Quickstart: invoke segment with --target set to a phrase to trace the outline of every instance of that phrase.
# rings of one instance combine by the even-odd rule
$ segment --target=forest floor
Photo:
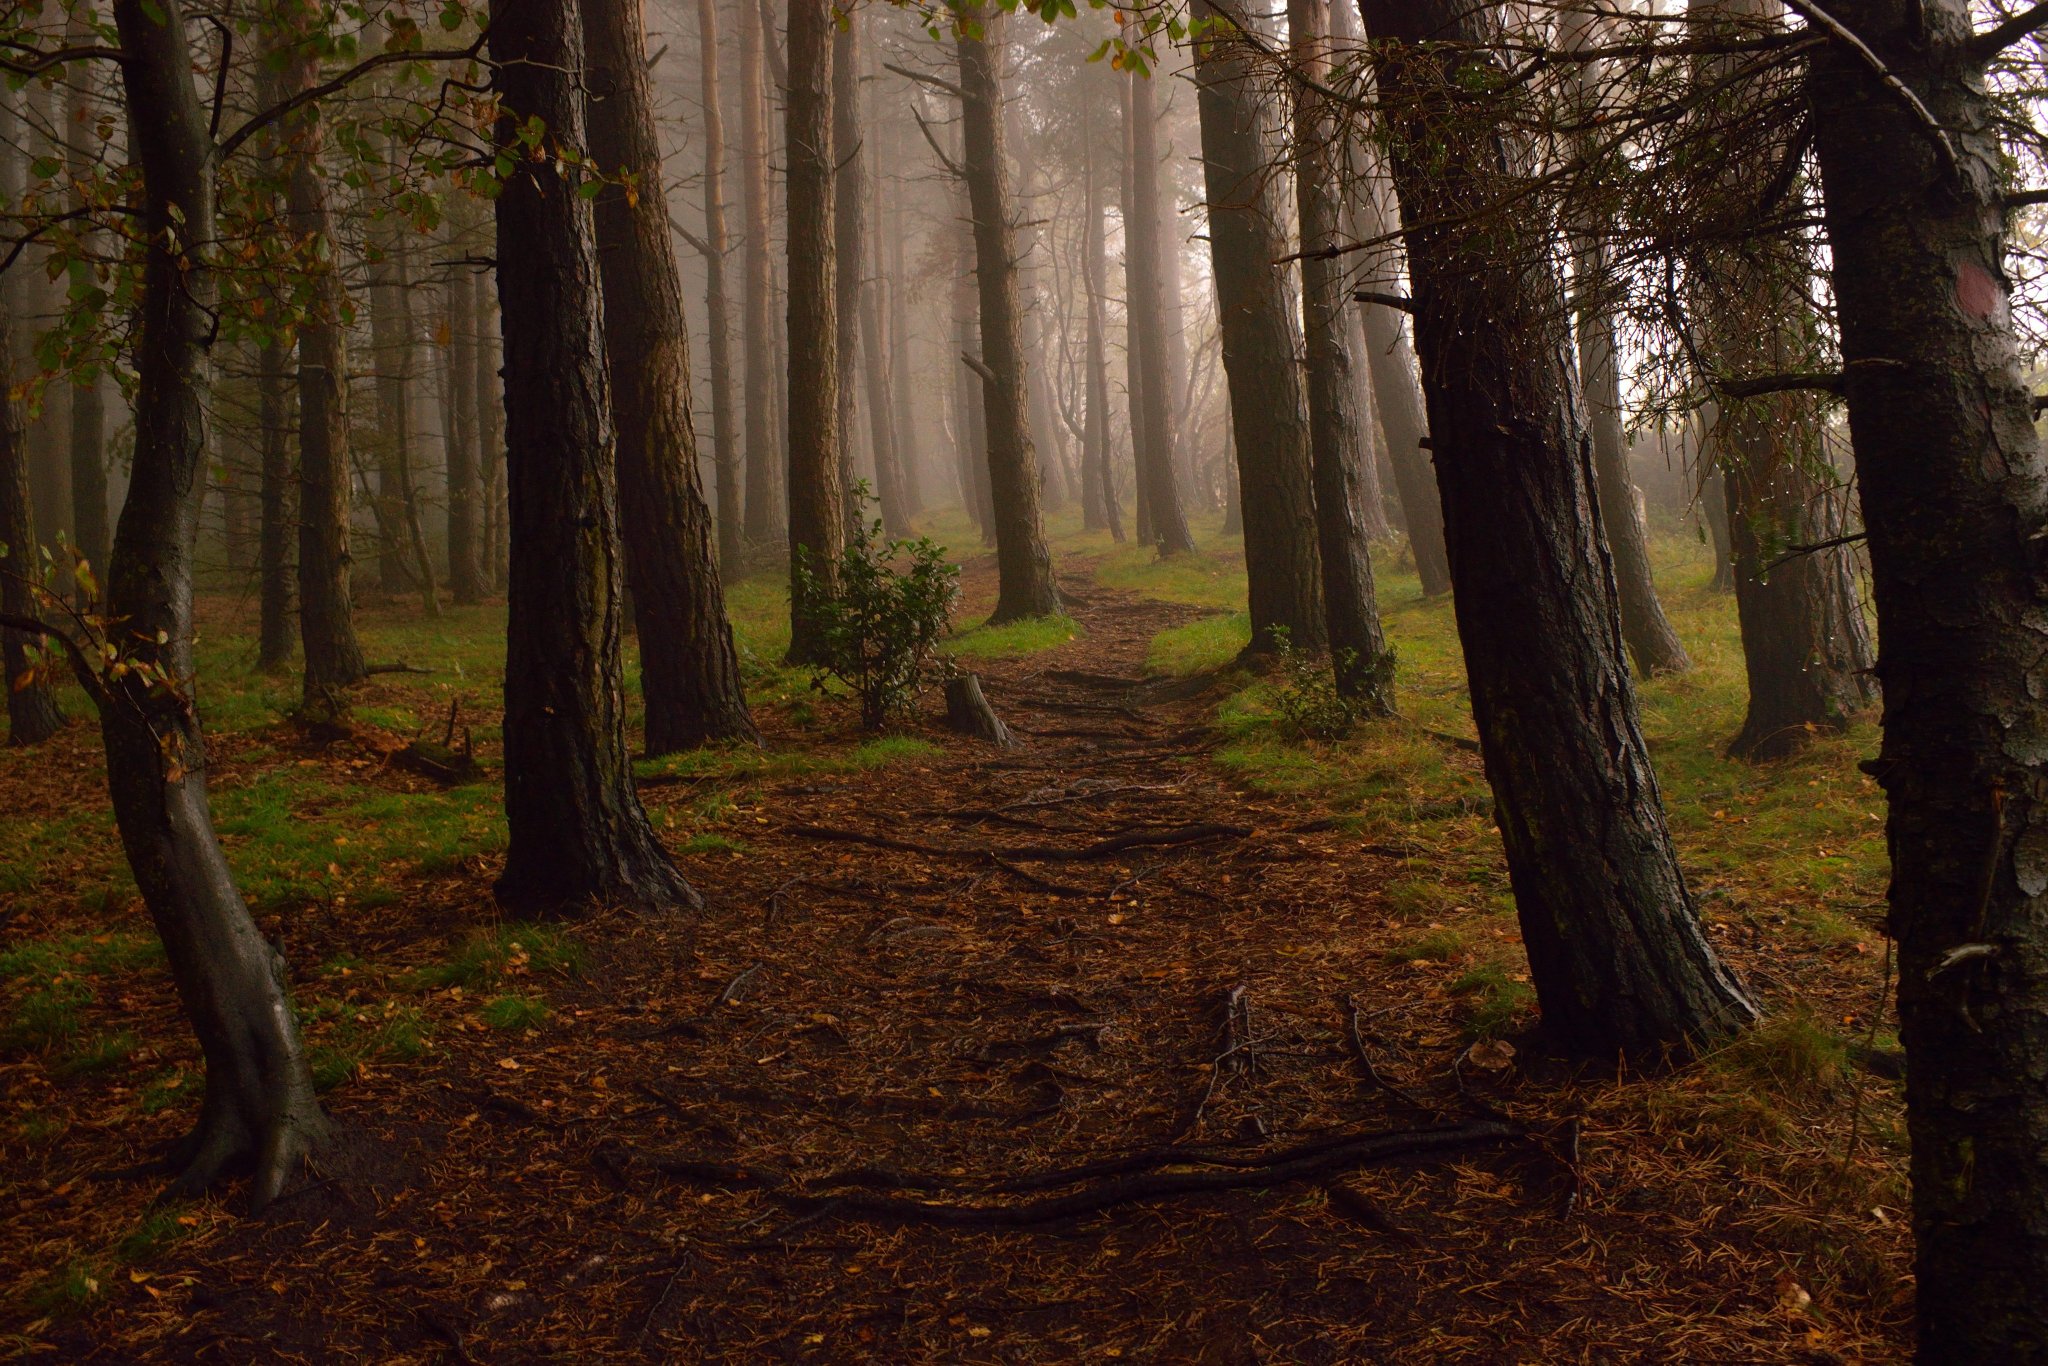
[[[279,718],[291,684],[249,674],[225,603],[207,661],[216,809],[245,891],[283,947],[339,1141],[268,1217],[239,1218],[233,1199],[154,1207],[151,1180],[118,1175],[190,1123],[198,1062],[111,834],[91,729],[0,759],[0,1349],[70,1361],[900,1360],[904,1361],[1879,1362],[1902,1354],[1910,1301],[1897,1086],[1849,1059],[1886,1055],[1878,798],[1852,766],[1869,726],[1767,771],[1727,764],[1729,607],[1698,584],[1697,558],[1666,548],[1699,676],[1646,688],[1645,710],[1679,837],[1716,941],[1775,1013],[1763,1031],[1700,1064],[1653,1077],[1573,1070],[1541,1055],[1445,608],[1390,577],[1388,625],[1402,652],[1403,717],[1333,746],[1293,741],[1272,718],[1271,683],[1219,668],[1242,638],[1241,570],[1222,554],[1171,567],[1076,536],[1060,561],[1071,621],[955,640],[1024,745],[1004,752],[919,723],[873,741],[786,671],[751,666],[768,746],[640,764],[644,798],[708,903],[702,914],[505,925],[489,899],[503,834],[494,782],[445,792],[392,759],[455,700],[489,767],[497,722],[489,611],[425,624],[398,607],[369,612],[372,647],[437,669],[368,684],[350,740],[315,742]],[[734,590],[743,641],[772,659],[776,592],[757,582]],[[989,564],[967,565],[968,607],[992,596]]]

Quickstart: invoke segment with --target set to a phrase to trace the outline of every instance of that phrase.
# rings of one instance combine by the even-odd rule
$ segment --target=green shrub
[[[863,728],[879,731],[892,716],[908,709],[920,691],[927,663],[947,629],[952,607],[958,595],[958,569],[945,561],[943,549],[927,538],[897,540],[884,538],[881,521],[857,520],[837,566],[837,593],[828,593],[801,547],[796,552],[796,591],[819,621],[822,658],[813,664],[813,686],[822,691],[830,680],[845,686],[859,701]],[[856,492],[863,505],[869,500],[865,483]],[[900,572],[894,565],[899,559],[908,561]]]
[[[1271,628],[1277,652],[1278,675],[1270,686],[1274,705],[1288,729],[1304,740],[1336,741],[1347,737],[1360,716],[1356,704],[1337,690],[1336,667],[1350,668],[1356,652],[1344,651],[1336,662],[1295,648],[1286,627]]]

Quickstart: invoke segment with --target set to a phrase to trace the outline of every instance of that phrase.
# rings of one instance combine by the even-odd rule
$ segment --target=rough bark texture
[[[788,661],[799,664],[815,662],[823,649],[817,599],[837,592],[837,563],[845,543],[845,491],[841,478],[838,423],[837,296],[831,66],[833,20],[829,0],[790,0],[786,121],[788,269],[788,499],[792,625]],[[799,568],[809,569],[808,582],[798,574]]]
[[[1234,429],[1253,638],[1248,652],[1271,650],[1274,627],[1285,627],[1295,648],[1317,651],[1326,645],[1306,411],[1297,358],[1299,349],[1284,275],[1271,264],[1287,252],[1271,169],[1268,131],[1249,63],[1224,20],[1211,40],[1198,43],[1195,68],[1219,323]],[[1220,12],[1203,0],[1196,14],[1222,20]]]
[[[1020,342],[1015,254],[1006,160],[1000,70],[1006,15],[996,8],[980,10],[981,36],[958,35],[957,46],[962,102],[964,169],[972,220],[981,346],[979,366],[987,437],[987,462],[999,580],[993,623],[1058,613],[1060,604],[1040,515],[1038,469],[1029,426],[1026,360]]]
[[[860,351],[860,307],[866,264],[866,229],[865,170],[868,159],[859,98],[859,66],[861,59],[858,22],[849,12],[836,21],[832,39],[832,137],[834,172],[835,313],[835,353],[838,382],[836,423],[840,482],[850,534],[854,520],[864,515],[856,500],[856,401]]]
[[[740,170],[744,227],[742,270],[742,331],[744,352],[745,538],[758,543],[775,541],[784,523],[780,506],[782,441],[775,399],[778,376],[773,315],[767,106],[764,85],[764,33],[762,12],[753,0],[739,0],[740,118],[741,139]]]
[[[703,190],[707,344],[719,560],[732,572],[738,572],[743,548],[743,493],[739,474],[740,446],[735,426],[729,309],[726,285],[729,244],[724,185],[726,154],[719,51],[718,0],[696,0],[700,61],[700,111],[704,149]]]
[[[547,130],[541,152],[585,146],[579,81],[585,58],[574,9],[555,0],[503,0],[493,10],[489,42],[501,112],[495,138],[518,164],[496,201],[500,301],[503,320],[511,571],[509,587],[504,742],[509,850],[495,893],[502,905],[521,913],[554,914],[595,901],[617,901],[648,909],[697,904],[695,896],[659,845],[635,791],[624,729],[619,515],[592,212],[562,160],[518,153],[517,129],[536,116]]]
[[[1362,304],[1368,363],[1381,430],[1413,557],[1425,597],[1435,597],[1452,589],[1444,538],[1443,515],[1429,451],[1424,448],[1430,435],[1417,378],[1415,357],[1404,316],[1385,305]],[[1356,200],[1360,240],[1382,239],[1395,229],[1393,210],[1380,177],[1373,177]],[[1374,255],[1361,287],[1383,293],[1396,292],[1399,280],[1392,249]]]
[[[1496,75],[1483,52],[1494,24],[1459,0],[1364,0],[1380,98],[1388,111],[1448,547],[1473,709],[1545,1029],[1567,1048],[1592,1055],[1648,1057],[1690,1049],[1753,1018],[1755,1009],[1710,947],[1678,867],[1637,713],[1585,443],[1574,410],[1566,305],[1543,225],[1516,190],[1524,173],[1508,111],[1485,95]]]
[[[250,1204],[267,1205],[327,1129],[306,1065],[280,959],[251,921],[210,821],[204,739],[194,701],[192,572],[205,458],[206,353],[216,292],[208,264],[183,244],[214,241],[213,167],[179,0],[114,0],[134,154],[142,175],[144,252],[133,470],[107,568],[108,607],[127,632],[129,660],[169,679],[170,688],[152,687],[140,670],[108,682],[99,709],[112,806],[132,872],[165,947],[172,977],[206,1059],[205,1093],[196,1127],[171,1160],[179,1169],[172,1193],[194,1195],[234,1167],[254,1167]]]
[[[1832,44],[1814,56],[1810,94],[1839,317],[1847,403],[1879,622],[1884,735],[1872,772],[1889,797],[1890,930],[1898,945],[1898,1006],[1906,1055],[1920,1362],[1970,1366],[2048,1361],[2048,1042],[2048,747],[2048,712],[2038,682],[2048,636],[2042,617],[2048,477],[2015,344],[2007,292],[1998,117],[1968,47],[1972,9],[1960,0],[1840,0],[1829,7],[1931,111],[1956,159],[1852,51]]]
[[[604,300],[605,343],[617,445],[617,469],[627,573],[639,643],[647,752],[658,755],[725,739],[758,740],[746,702],[715,553],[713,521],[700,487],[695,436],[687,403],[690,387],[687,326],[669,229],[639,0],[582,0],[581,10],[593,91],[589,114],[590,148],[608,174],[620,169],[637,177],[638,195],[609,190],[596,201],[595,222]]]
[[[1144,430],[1144,439],[1135,446],[1141,459],[1138,474],[1146,493],[1147,524],[1150,540],[1164,554],[1192,553],[1194,546],[1176,477],[1176,436],[1172,415],[1177,395],[1169,378],[1166,308],[1161,261],[1160,194],[1158,169],[1157,118],[1151,77],[1127,75],[1131,191],[1125,239],[1129,334],[1141,380],[1134,394],[1132,423]]]
[[[1341,237],[1333,149],[1336,127],[1323,96],[1305,82],[1294,91],[1293,145],[1297,215],[1301,245],[1305,368],[1315,509],[1329,647],[1337,690],[1369,715],[1391,715],[1394,709],[1393,658],[1381,629],[1363,508],[1371,453],[1359,400],[1361,387],[1349,343],[1350,312],[1341,265],[1318,252],[1338,245]],[[1288,0],[1291,55],[1298,69],[1319,84],[1327,70],[1328,0]]]

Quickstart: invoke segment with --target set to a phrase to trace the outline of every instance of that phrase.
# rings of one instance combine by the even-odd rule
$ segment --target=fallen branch
[[[1362,1012],[1356,997],[1350,995],[1346,1000],[1348,1011],[1348,1028],[1349,1038],[1356,1056],[1371,1083],[1415,1108],[1427,1110],[1433,1108],[1405,1089],[1390,1081],[1381,1074],[1364,1042],[1361,1026]]]

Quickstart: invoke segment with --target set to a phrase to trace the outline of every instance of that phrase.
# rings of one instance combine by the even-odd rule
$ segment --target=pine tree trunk
[[[959,269],[951,295],[955,358],[961,363],[952,367],[956,438],[956,465],[963,506],[974,519],[984,545],[994,543],[993,512],[989,488],[984,387],[967,358],[979,363],[981,355],[972,231],[964,221],[956,233]],[[963,204],[963,219],[971,217],[971,208]]]
[[[855,457],[860,330],[860,305],[866,268],[866,177],[867,151],[859,98],[859,82],[862,52],[856,18],[850,11],[837,19],[832,37],[832,135],[834,175],[835,309],[839,480],[850,535],[854,521],[865,515],[856,498],[857,471]]]
[[[206,354],[214,325],[215,281],[204,257],[181,244],[214,242],[213,174],[205,113],[195,91],[181,0],[114,0],[134,157],[142,178],[143,277],[135,358],[138,381],[132,475],[107,568],[108,611],[124,624],[128,663],[148,667],[107,682],[99,713],[114,816],[136,882],[164,945],[171,974],[206,1060],[205,1092],[196,1127],[175,1154],[174,1196],[195,1196],[235,1166],[253,1166],[250,1205],[266,1206],[329,1128],[313,1093],[281,960],[253,924],[210,821],[204,738],[195,706],[191,570],[205,455]],[[174,680],[168,689],[147,682],[153,672]]]
[[[1297,358],[1299,349],[1285,277],[1272,263],[1288,253],[1279,226],[1286,218],[1277,205],[1268,127],[1250,62],[1223,20],[1216,39],[1198,44],[1195,67],[1220,331],[1233,420],[1253,639],[1247,653],[1272,650],[1274,627],[1285,628],[1294,648],[1316,652],[1326,643],[1308,425]],[[1221,20],[1220,12],[1203,0],[1196,14]]]
[[[1108,527],[1115,542],[1122,544],[1126,538],[1117,504],[1110,458],[1110,408],[1106,332],[1106,252],[1100,179],[1094,156],[1095,139],[1088,123],[1084,123],[1084,191],[1083,286],[1086,305],[1084,450],[1083,455],[1084,510],[1093,517],[1090,527]],[[1093,105],[1084,103],[1084,120]]]
[[[109,507],[104,394],[97,365],[74,377],[70,390],[70,457],[73,546],[97,570],[104,568],[110,545]],[[89,63],[73,63],[66,67],[65,150],[67,163],[77,189],[73,197],[74,208],[84,208],[98,141],[92,130],[95,120]],[[91,9],[81,4],[68,16],[66,42],[86,47],[95,41]],[[79,247],[88,254],[100,248],[100,233],[86,232]]]
[[[310,719],[331,720],[346,709],[345,690],[366,677],[366,664],[354,629],[351,588],[351,483],[344,285],[338,270],[339,250],[322,167],[324,129],[315,103],[284,121],[287,214],[304,259],[308,301],[298,329],[299,501],[297,574],[303,673],[302,713]],[[320,79],[320,61],[306,49],[323,20],[301,0],[288,0],[276,21],[281,26],[274,41],[292,45],[285,80],[294,94],[312,88]]]
[[[889,332],[895,361],[891,375],[895,416],[894,427],[898,440],[898,462],[903,488],[903,517],[906,525],[923,510],[922,473],[913,372],[913,340],[910,327],[907,296],[909,278],[906,267],[905,239],[908,227],[899,208],[891,213],[889,295]]]
[[[475,389],[478,408],[477,426],[481,456],[480,473],[485,495],[485,553],[492,590],[501,594],[507,590],[509,533],[507,498],[507,474],[503,436],[505,412],[497,330],[494,324],[494,276],[480,271],[472,275],[473,312],[478,324]],[[495,236],[495,223],[485,225]]]
[[[1332,151],[1336,129],[1323,97],[1306,82],[1295,89],[1293,117],[1294,179],[1301,246],[1305,369],[1316,521],[1329,648],[1338,691],[1370,715],[1394,714],[1393,659],[1381,628],[1366,528],[1360,512],[1366,501],[1363,485],[1371,454],[1358,401],[1360,386],[1348,336],[1349,310],[1341,264],[1317,253],[1339,244],[1341,236]],[[1328,0],[1287,0],[1291,57],[1306,79],[1320,84],[1327,71]]]
[[[735,428],[729,308],[727,293],[727,258],[730,248],[724,188],[726,154],[719,51],[718,0],[696,0],[700,63],[699,98],[704,146],[703,179],[707,349],[711,410],[713,469],[716,480],[716,520],[719,560],[726,573],[739,574],[743,549],[743,492],[739,476],[740,448]]]
[[[647,753],[659,755],[722,740],[759,740],[747,706],[715,553],[713,520],[702,494],[691,414],[687,327],[669,226],[638,0],[581,0],[588,61],[608,94],[590,105],[590,150],[609,174],[621,170],[638,177],[636,197],[610,189],[596,201],[595,223],[604,299],[605,345],[617,443],[617,473],[629,585],[640,650]]]
[[[402,228],[393,222],[383,234],[382,257],[372,268],[370,297],[372,336],[377,368],[375,391],[378,405],[380,454],[379,517],[383,546],[380,558],[387,566],[397,563],[396,585],[418,584],[425,614],[432,619],[440,615],[438,591],[419,516],[412,464],[411,379],[415,350],[408,264]],[[387,149],[395,159],[398,149],[394,141]],[[384,586],[390,590],[395,582],[387,576]]]
[[[1586,446],[1574,409],[1564,294],[1534,198],[1516,192],[1529,172],[1487,51],[1496,34],[1494,14],[1455,0],[1364,0],[1379,97],[1389,119],[1448,547],[1472,705],[1544,1028],[1561,1046],[1587,1055],[1650,1058],[1690,1050],[1753,1019],[1755,1009],[1709,945],[1677,863],[1638,717]]]
[[[618,902],[650,910],[698,903],[660,845],[637,798],[625,737],[619,514],[592,211],[560,154],[586,146],[580,86],[585,60],[575,9],[554,0],[501,0],[491,15],[489,46],[500,104],[496,144],[516,165],[495,202],[504,344],[510,551],[504,742],[509,850],[496,890],[499,903],[520,914],[554,914],[595,902]],[[536,117],[547,131],[535,158],[519,151],[519,129]]]
[[[259,626],[258,669],[281,670],[289,664],[294,647],[295,569],[293,541],[299,489],[289,423],[289,398],[286,350],[274,336],[259,349],[257,377],[261,460],[259,491]]]
[[[998,601],[989,621],[997,623],[1059,613],[1060,603],[1040,516],[1038,468],[1029,426],[1026,360],[1020,341],[1016,261],[1005,148],[1001,60],[1007,15],[998,8],[981,9],[981,36],[957,35],[963,130],[963,166],[971,211],[981,344],[979,365],[987,436],[988,474],[998,566]]]
[[[764,84],[764,32],[762,12],[754,0],[739,0],[740,112],[741,143],[740,166],[744,226],[741,330],[744,350],[745,538],[762,545],[776,540],[783,525],[779,471],[784,446],[774,397],[781,377],[776,358],[769,194],[768,109]]]
[[[475,375],[478,324],[469,266],[455,266],[446,287],[450,335],[448,360],[446,476],[447,542],[450,590],[456,605],[481,603],[486,591],[480,509],[482,497],[477,450]],[[459,226],[453,234],[451,256],[464,256],[467,235]]]
[[[868,282],[859,302],[870,430],[877,475],[877,491],[885,534],[892,537],[906,536],[911,530],[894,410],[890,355],[883,336],[880,295],[885,283],[879,279]]]
[[[1177,396],[1169,379],[1166,310],[1161,264],[1159,160],[1152,77],[1131,75],[1126,110],[1129,122],[1131,213],[1126,230],[1127,291],[1130,338],[1142,380],[1134,396],[1133,427],[1143,426],[1144,439],[1135,445],[1142,462],[1139,475],[1147,494],[1148,530],[1163,555],[1190,553],[1195,549],[1178,486],[1173,408]]]

